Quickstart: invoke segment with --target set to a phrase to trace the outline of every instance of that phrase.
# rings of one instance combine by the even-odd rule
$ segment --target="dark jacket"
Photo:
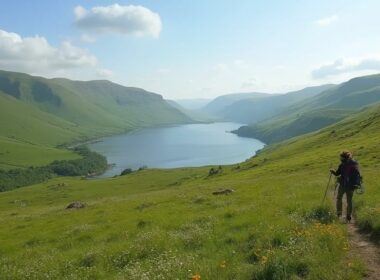
[[[361,177],[358,163],[354,160],[351,159],[346,162],[340,164],[338,168],[333,174],[336,176],[340,176],[340,183],[343,188],[352,190],[356,188],[353,186],[357,186],[361,184]]]

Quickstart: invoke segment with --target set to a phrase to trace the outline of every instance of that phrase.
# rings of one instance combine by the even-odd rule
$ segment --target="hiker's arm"
[[[340,164],[337,170],[331,169],[330,170],[331,173],[335,176],[340,176],[341,174],[341,166]]]

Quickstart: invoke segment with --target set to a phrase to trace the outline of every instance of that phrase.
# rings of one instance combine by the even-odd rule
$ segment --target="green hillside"
[[[53,158],[65,158],[76,157],[72,153],[55,148],[60,145],[127,131],[139,127],[191,122],[190,118],[166,102],[161,96],[141,89],[126,87],[107,81],[93,81],[85,82],[62,79],[47,79],[14,72],[0,71],[0,140],[0,163],[2,167],[7,167],[45,164]],[[40,156],[40,161],[26,155],[39,153],[43,146],[47,146],[45,157]],[[13,160],[19,158],[24,154],[24,161]]]
[[[257,138],[266,143],[272,143],[279,142],[285,139],[311,132],[335,123],[349,115],[353,111],[340,109],[331,110],[325,109],[327,110],[317,110],[289,116],[285,116],[284,118],[277,118],[273,120],[270,119],[253,125],[240,127],[239,129],[233,132],[243,137],[248,137]]]
[[[326,91],[322,94],[312,99],[308,102],[307,109],[316,108],[323,108],[327,107],[332,108],[351,108],[356,109],[363,106],[371,104],[380,100],[380,74],[375,74],[377,75],[372,75],[354,78],[342,84],[335,88]]]
[[[243,126],[234,132],[241,136],[257,138],[267,143],[272,143],[317,130],[336,122],[367,106],[380,102],[380,75],[371,75],[362,77],[355,78],[325,91],[313,97],[298,102],[290,106],[278,114],[259,123],[254,123],[248,126]]]
[[[312,87],[308,87],[301,90],[278,95],[268,95],[263,98],[256,98],[244,99],[237,101],[221,110],[219,114],[223,119],[235,121],[243,123],[256,123],[273,116],[284,110],[295,103],[314,96],[334,86],[329,84],[328,85],[324,85]]]
[[[367,193],[362,196],[355,196],[355,215],[361,228],[371,233],[374,238],[380,237],[380,185],[378,181],[380,130],[380,106],[359,113],[323,130],[278,144],[269,146],[252,159],[238,165],[224,166],[221,173],[209,176],[209,167],[166,170],[143,170],[125,176],[100,180],[81,180],[77,178],[56,178],[46,183],[28,187],[0,194],[0,217],[2,224],[0,231],[0,274],[3,279],[42,279],[190,279],[198,275],[205,279],[363,279],[365,272],[364,264],[350,249],[345,225],[338,223],[329,209],[320,207],[331,164],[337,165],[341,149],[351,149],[361,166]],[[84,209],[66,210],[65,206],[74,201],[83,201],[89,205]],[[230,188],[235,191],[228,195],[213,195],[214,190]]]

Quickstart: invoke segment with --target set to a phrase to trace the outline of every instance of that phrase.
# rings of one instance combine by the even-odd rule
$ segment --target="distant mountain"
[[[188,116],[193,120],[196,122],[202,122],[204,123],[217,121],[217,119],[209,114],[200,110],[193,109],[189,109],[185,108],[175,101],[173,100],[166,100],[169,104],[183,113]]]
[[[173,100],[182,107],[189,110],[198,110],[205,106],[206,105],[212,100],[210,99],[204,99],[201,98],[197,99],[185,99]]]
[[[261,98],[266,96],[269,94],[252,92],[253,93],[237,93],[219,96],[210,102],[205,106],[202,109],[202,111],[212,114],[219,117],[222,117],[222,113],[225,108],[240,100],[254,98]]]
[[[74,81],[66,79],[47,79],[14,72],[0,71],[0,165],[5,165],[8,161],[5,157],[6,152],[21,153],[22,150],[31,150],[35,147],[45,145],[53,149],[55,146],[70,142],[83,140],[126,131],[139,127],[179,123],[187,123],[193,121],[182,112],[170,105],[159,95],[138,88],[126,87],[107,81]],[[13,146],[16,142],[23,145],[23,148],[13,149],[7,147]]]
[[[223,110],[219,111],[219,115],[224,119],[244,123],[255,123],[273,116],[295,103],[302,100],[315,96],[327,89],[329,89],[335,85],[328,84],[319,86],[309,87],[297,91],[289,92],[285,94],[270,94],[257,98],[242,99],[233,103],[230,105],[225,107]]]
[[[380,97],[380,73],[375,75],[372,75],[354,78],[331,89],[324,92],[320,96],[307,100],[307,104],[299,104],[297,109],[306,111],[307,110],[319,108],[333,108],[358,109],[362,108],[362,107],[379,101]],[[295,110],[292,107],[291,110]]]
[[[242,136],[257,138],[267,143],[273,143],[319,129],[336,122],[357,111],[365,107],[380,102],[380,74],[367,76],[358,77],[324,91],[316,96],[297,102],[277,115],[262,122],[239,128],[235,133]]]

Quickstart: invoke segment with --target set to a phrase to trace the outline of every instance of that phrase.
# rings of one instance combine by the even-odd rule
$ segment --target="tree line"
[[[97,153],[90,150],[85,146],[81,146],[74,148],[74,151],[81,156],[81,158],[72,160],[57,160],[46,166],[38,167],[31,167],[23,169],[0,170],[0,192],[10,190],[29,185],[39,183],[56,176],[86,176],[98,174],[104,172],[107,168],[107,161],[105,157]]]

